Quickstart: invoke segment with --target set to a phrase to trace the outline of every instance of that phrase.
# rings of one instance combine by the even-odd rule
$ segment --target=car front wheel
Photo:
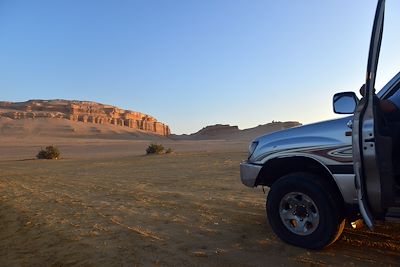
[[[310,249],[321,249],[335,242],[343,231],[345,221],[342,215],[342,206],[335,190],[332,185],[323,180],[324,178],[312,174],[304,173],[292,173],[281,178],[273,184],[269,192],[267,199],[266,207],[268,219],[273,230],[279,238],[288,243],[297,246]]]

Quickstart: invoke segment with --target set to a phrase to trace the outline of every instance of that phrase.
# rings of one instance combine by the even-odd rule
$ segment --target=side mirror
[[[333,108],[335,113],[340,114],[353,114],[355,110],[359,100],[354,92],[341,92],[343,93],[338,93],[334,95],[333,100]]]

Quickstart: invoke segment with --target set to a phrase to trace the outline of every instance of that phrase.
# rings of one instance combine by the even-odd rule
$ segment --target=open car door
[[[353,121],[352,143],[354,167],[358,200],[361,215],[369,228],[373,230],[374,224],[374,217],[383,216],[388,203],[385,198],[390,198],[390,189],[394,187],[390,183],[392,180],[392,140],[389,135],[384,135],[385,124],[379,109],[379,101],[374,92],[375,82],[380,51],[384,22],[385,0],[378,0],[370,43],[364,98],[359,103],[354,114]]]

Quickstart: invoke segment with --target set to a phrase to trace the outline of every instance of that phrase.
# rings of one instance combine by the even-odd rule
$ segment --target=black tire
[[[336,188],[324,180],[324,177],[319,177],[315,175],[307,173],[294,173],[282,177],[272,185],[267,198],[266,209],[269,222],[273,230],[278,237],[287,243],[304,248],[317,250],[327,247],[338,239],[342,232],[345,224],[345,220],[343,216],[342,204]],[[288,213],[284,208],[288,197],[295,196],[300,191],[300,197],[305,196],[312,200],[316,207],[313,212],[318,213],[318,223],[315,223],[315,227],[311,224],[310,230],[305,226],[306,234],[304,235],[298,234],[293,232],[295,228],[289,229],[292,225],[291,220],[286,220],[286,224],[281,217]],[[295,211],[296,216],[299,214]],[[296,227],[296,220],[294,224]]]

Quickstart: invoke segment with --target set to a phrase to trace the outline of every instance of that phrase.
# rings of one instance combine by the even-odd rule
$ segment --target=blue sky
[[[272,1],[264,0],[130,0],[70,0],[46,1],[0,0],[0,100],[23,101],[30,99],[71,99],[96,101],[146,113],[171,126],[173,133],[192,133],[207,125],[225,123],[247,128],[277,120],[295,120],[306,123],[337,117],[332,112],[331,98],[334,93],[347,90],[357,90],[364,81],[370,34],[376,4],[376,0],[305,0],[301,1],[287,0]],[[400,0],[387,0],[386,23],[377,85],[378,89],[399,70],[400,54],[398,48],[400,37]]]

